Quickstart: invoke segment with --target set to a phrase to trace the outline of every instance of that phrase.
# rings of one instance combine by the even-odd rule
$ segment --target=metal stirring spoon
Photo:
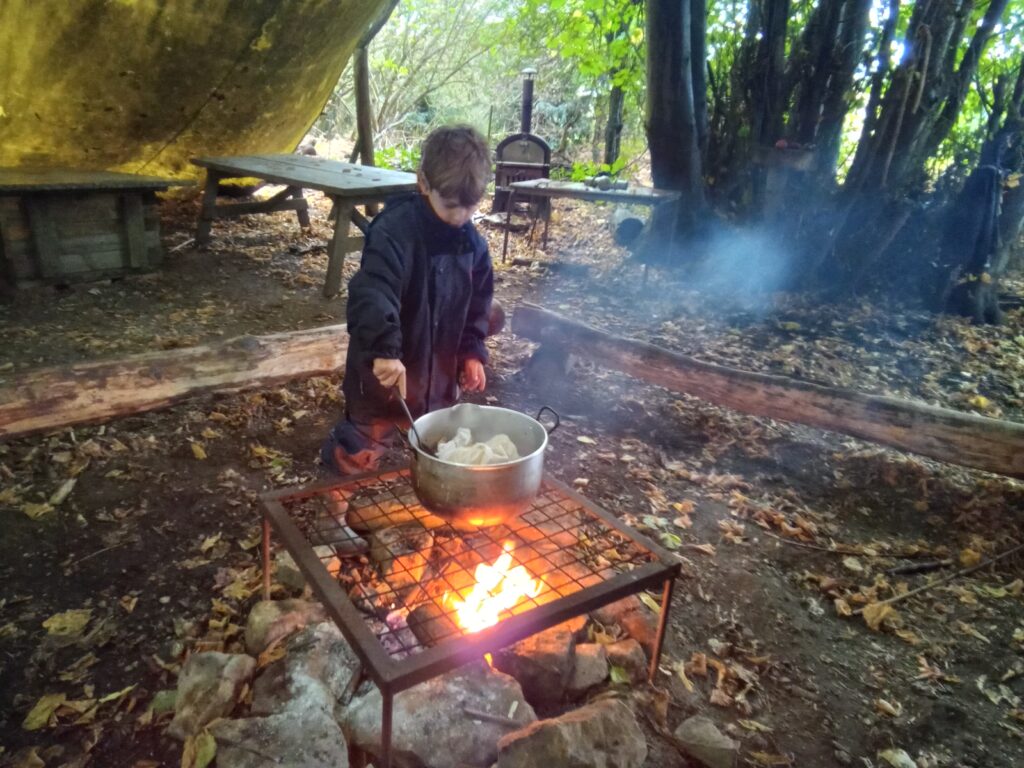
[[[413,418],[405,400],[402,395],[397,384],[392,387],[392,393],[401,405],[401,407],[409,421],[411,430],[415,436],[417,445],[420,450],[429,455],[433,455],[433,451],[428,448],[421,438],[415,426]]]

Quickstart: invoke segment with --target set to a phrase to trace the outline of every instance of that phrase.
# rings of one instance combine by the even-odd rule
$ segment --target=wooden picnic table
[[[173,186],[190,185],[191,181],[113,172],[55,168],[0,168],[0,286],[6,281],[13,286],[41,281],[58,283],[118,276],[126,272],[149,269],[158,264],[162,257],[155,193]]]
[[[333,201],[331,217],[334,223],[334,230],[328,248],[328,266],[323,295],[330,298],[341,290],[344,257],[346,253],[361,249],[367,224],[366,218],[356,210],[356,206],[380,202],[397,193],[416,190],[416,178],[413,174],[347,163],[314,156],[289,154],[193,158],[192,163],[206,169],[206,179],[196,236],[197,244],[208,242],[212,224],[215,219],[248,214],[295,210],[300,226],[309,227],[308,205],[302,190],[313,189],[322,192]],[[285,186],[284,190],[264,201],[217,205],[218,182],[226,178],[254,178]],[[355,224],[362,234],[354,236],[349,234],[349,224]]]
[[[510,196],[508,203],[502,255],[502,261],[505,261],[512,213],[516,196],[557,198],[561,197],[592,201],[615,202],[630,205],[658,206],[662,204],[677,201],[681,194],[677,191],[635,186],[631,185],[625,189],[603,189],[580,182],[560,181],[543,178],[511,183],[509,186]],[[543,234],[543,243],[546,247],[548,221],[546,217]]]

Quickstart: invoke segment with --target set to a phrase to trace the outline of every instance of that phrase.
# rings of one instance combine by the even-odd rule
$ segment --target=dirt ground
[[[688,765],[658,728],[702,712],[741,743],[740,762],[757,766],[887,766],[902,749],[921,767],[1024,765],[1024,557],[1010,557],[864,616],[850,614],[1021,544],[1024,483],[891,451],[836,434],[737,414],[593,365],[581,349],[567,377],[532,375],[527,363],[534,346],[506,331],[494,339],[486,401],[529,412],[548,404],[563,414],[546,461],[552,474],[673,550],[682,561],[664,657],[659,691],[636,692],[648,716],[649,766]],[[231,642],[258,595],[259,492],[313,480],[317,446],[342,406],[336,380],[323,378],[245,394],[201,397],[167,410],[0,443],[0,764],[15,766],[178,766],[182,746],[163,734],[162,700],[186,651],[212,641]],[[510,307],[524,299],[605,329],[720,364],[905,397],[1017,421],[1024,419],[1024,311],[1012,310],[1001,327],[978,328],[961,321],[855,302],[821,308],[796,295],[697,294],[684,274],[652,269],[648,278],[611,243],[606,207],[558,201],[546,252],[514,234],[508,264],[501,264],[501,231],[484,228],[496,260],[498,296]],[[193,249],[194,200],[163,205],[166,260],[159,272],[113,282],[25,290],[0,305],[0,385],[32,368],[343,322],[345,298],[323,299],[327,205],[316,197],[314,226],[304,233],[287,213],[216,225],[210,249]],[[952,562],[928,574],[899,572],[947,558]]]

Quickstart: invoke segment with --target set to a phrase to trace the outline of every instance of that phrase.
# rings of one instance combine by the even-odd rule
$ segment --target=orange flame
[[[476,583],[463,599],[456,595],[451,598],[458,625],[470,632],[477,632],[498,623],[501,613],[512,608],[523,599],[536,597],[541,591],[541,582],[532,578],[524,565],[511,568],[514,545],[509,541],[503,545],[504,553],[491,565],[480,563],[475,570]]]

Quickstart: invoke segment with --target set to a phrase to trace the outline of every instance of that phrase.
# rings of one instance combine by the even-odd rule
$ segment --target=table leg
[[[195,240],[197,245],[204,245],[209,242],[212,223],[215,217],[215,210],[218,186],[223,174],[207,169],[206,180],[201,202],[201,207]]]
[[[294,187],[292,190],[292,197],[302,201],[302,205],[296,209],[297,217],[301,228],[306,229],[311,228],[310,219],[308,211],[308,203],[305,201],[303,189],[300,187]]]
[[[511,222],[512,212],[514,205],[515,189],[509,191],[509,194],[507,200],[506,219],[502,255],[502,263],[504,264],[506,260],[507,249]]]
[[[324,297],[330,298],[338,294],[341,288],[343,271],[344,257],[348,250],[348,233],[353,211],[353,205],[350,201],[339,199],[334,202],[335,221],[332,239],[328,246],[328,255],[329,259],[324,290]]]

